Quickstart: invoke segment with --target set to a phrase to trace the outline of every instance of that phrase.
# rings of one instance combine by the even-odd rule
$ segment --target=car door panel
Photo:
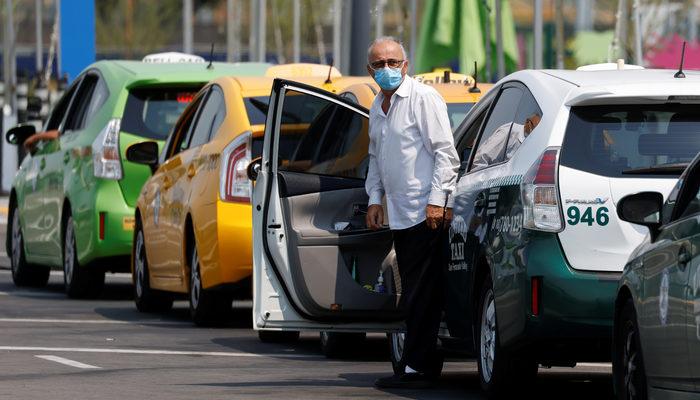
[[[253,194],[255,251],[254,256],[254,316],[256,328],[386,331],[398,329],[402,315],[397,306],[398,299],[393,290],[392,239],[390,230],[370,231],[365,228],[364,218],[368,198],[364,188],[364,172],[359,172],[366,164],[366,149],[356,145],[367,138],[366,111],[319,90],[283,80],[275,80],[263,148],[263,165]],[[277,154],[276,144],[281,135],[297,135],[300,130],[304,132],[290,154]],[[381,270],[388,290],[384,293],[375,292],[372,288]]]

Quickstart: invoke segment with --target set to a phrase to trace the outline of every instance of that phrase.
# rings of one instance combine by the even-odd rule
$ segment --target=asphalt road
[[[262,344],[252,330],[249,304],[238,304],[230,322],[223,328],[197,328],[189,321],[187,302],[176,302],[172,311],[162,314],[142,314],[137,311],[131,299],[130,277],[125,274],[107,275],[107,283],[101,298],[94,300],[70,300],[62,293],[62,273],[53,270],[48,287],[41,289],[16,288],[12,283],[8,260],[4,250],[7,199],[0,198],[0,297],[0,399],[125,399],[265,399],[274,398],[297,399],[365,398],[448,399],[481,399],[475,361],[451,358],[437,387],[429,390],[400,390],[384,391],[373,388],[374,380],[391,372],[384,335],[370,335],[363,346],[353,351],[352,359],[328,360],[320,352],[317,332],[304,333],[299,341],[293,344]],[[540,369],[538,380],[529,391],[541,399],[612,399],[610,365],[589,364],[574,368]]]

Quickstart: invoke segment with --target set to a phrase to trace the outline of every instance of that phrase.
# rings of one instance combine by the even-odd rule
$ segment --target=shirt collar
[[[409,96],[410,92],[410,87],[412,84],[412,80],[414,80],[410,77],[411,76],[405,75],[403,80],[399,87],[396,91],[395,93],[396,95],[404,98]]]

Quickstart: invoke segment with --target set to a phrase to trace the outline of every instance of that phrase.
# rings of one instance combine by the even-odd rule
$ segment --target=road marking
[[[10,294],[9,293],[0,291],[0,295],[2,296],[6,296]]]
[[[583,362],[585,363],[577,363],[576,366],[579,367],[585,367],[604,368],[612,368],[612,364],[610,363],[587,363]]]
[[[188,322],[152,320],[132,321],[113,320],[91,319],[59,319],[37,318],[0,318],[0,322],[36,323],[51,323],[58,324],[62,323],[69,324],[136,324],[171,325],[192,325]]]
[[[42,347],[20,346],[0,346],[0,351],[34,351],[57,352],[90,353],[106,353],[129,354],[154,355],[170,355],[203,356],[233,357],[250,358],[262,358],[266,357],[277,358],[322,358],[321,356],[315,355],[300,354],[260,353],[226,352],[179,351],[177,350],[164,350],[156,349],[152,350],[120,348],[81,348],[59,347]]]
[[[86,364],[76,361],[56,356],[48,355],[35,355],[35,357],[46,360],[51,361],[70,366],[77,368],[86,369],[100,369],[100,367],[92,365]]]

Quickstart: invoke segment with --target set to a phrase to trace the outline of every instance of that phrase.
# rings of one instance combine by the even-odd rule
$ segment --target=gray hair
[[[399,45],[403,55],[404,60],[407,60],[408,58],[406,51],[401,41],[396,38],[392,36],[384,36],[374,39],[376,40],[372,41],[367,50],[367,55],[368,63],[371,53],[372,49],[377,45],[381,43],[388,42],[392,42]]]

